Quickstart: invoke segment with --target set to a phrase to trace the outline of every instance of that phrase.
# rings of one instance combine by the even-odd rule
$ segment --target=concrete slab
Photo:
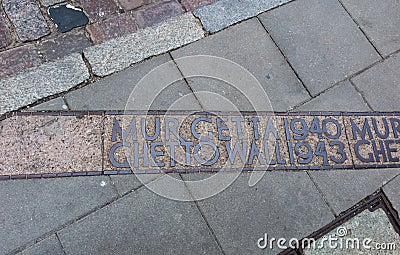
[[[112,183],[116,188],[119,195],[124,195],[129,192],[135,190],[148,183],[162,176],[161,174],[141,174],[140,177],[140,181],[134,174],[131,174],[127,175],[116,175],[110,176]]]
[[[241,174],[237,180],[225,190],[215,196],[199,202],[198,203],[204,215],[222,246],[225,254],[277,254],[279,250],[261,249],[257,247],[257,241],[267,234],[271,238],[301,238],[309,234],[333,220],[333,216],[305,172],[289,173],[267,172],[257,185],[249,187],[249,180],[250,174]],[[198,174],[182,175],[185,180],[198,179]],[[206,173],[202,177],[207,178]]]
[[[400,24],[400,17],[398,14],[400,11],[400,6],[397,0],[381,1],[368,0],[361,3],[356,0],[346,0],[342,3],[365,32],[382,55],[386,56],[395,51],[400,49],[400,27],[397,25]]]
[[[313,180],[319,188],[337,215],[353,206],[360,201],[373,193],[400,173],[400,169],[378,169],[376,170],[368,170],[336,171],[322,171],[309,172]]]
[[[43,240],[24,250],[20,253],[17,254],[22,255],[39,255],[37,254],[46,255],[65,255],[63,251],[60,243],[55,235],[51,235],[51,236]]]
[[[391,181],[386,185],[383,188],[384,193],[386,194],[390,201],[394,209],[399,213],[400,213],[400,193],[399,189],[400,185],[400,176],[397,176],[396,178]]]
[[[201,7],[197,9],[193,12],[195,16],[199,18],[207,31],[212,32],[216,32],[233,24],[241,21],[255,16],[262,12],[263,12],[288,2],[291,0],[223,0],[221,1],[217,1],[209,5]]]
[[[221,84],[214,81],[208,83],[198,79],[190,79],[189,82],[195,92],[202,91],[214,92],[224,96],[236,105],[237,103],[240,110],[248,110],[247,106],[243,107],[244,102],[240,96],[238,104],[238,89],[247,89],[257,91],[258,88],[248,87],[257,85],[249,81],[245,80],[244,76],[235,71],[235,67],[229,65],[223,66],[214,66],[213,59],[205,59],[202,64],[194,64],[192,60],[178,59],[179,57],[198,55],[208,55],[215,56],[235,62],[249,71],[259,82],[263,91],[252,96],[251,92],[241,93],[248,97],[248,101],[254,104],[260,101],[261,110],[271,110],[271,106],[268,101],[268,97],[271,102],[273,110],[278,111],[285,111],[305,100],[309,99],[309,96],[304,88],[298,80],[293,72],[257,19],[252,19],[208,37],[202,40],[172,52],[172,56],[176,61],[183,74],[187,77],[201,73],[216,77],[220,76],[224,77],[229,76],[227,81],[231,86]],[[220,110],[224,108],[214,104],[210,108],[205,99],[200,97],[201,103],[206,110]]]
[[[328,88],[334,84],[367,67],[380,59],[380,57],[339,2],[335,0],[322,1],[316,0],[307,1],[303,0],[298,0],[259,16],[261,20],[275,41],[312,94],[315,95]]]
[[[2,247],[0,254],[7,254],[12,251],[27,243],[32,242],[43,235],[60,227],[68,222],[86,214],[96,208],[109,202],[116,197],[116,193],[110,184],[108,177],[92,177],[78,178],[42,179],[38,179],[7,181],[0,182],[0,192],[2,195],[2,211],[0,215],[0,247]]]
[[[104,208],[60,231],[59,235],[67,254],[75,254],[79,253],[90,254],[157,254],[161,251],[166,254],[221,254],[218,247],[201,216],[194,203],[172,201],[161,197],[145,188],[141,188]],[[177,190],[186,193],[184,186]]]
[[[353,78],[352,79],[355,85],[364,96],[368,102],[375,111],[400,111],[400,105],[397,103],[400,99],[400,93],[396,93],[400,90],[400,75],[398,71],[400,68],[400,54],[397,54],[391,57]]]
[[[127,69],[121,72],[84,87],[84,88],[66,94],[65,97],[72,110],[124,110],[128,106],[128,110],[168,110],[172,105],[172,109],[179,110],[200,110],[201,108],[188,86],[182,80],[182,77],[175,65],[171,62],[165,65],[163,69],[157,72],[157,82],[146,84],[145,90],[135,102],[128,103],[131,94],[140,80],[155,68],[166,63],[172,59],[166,54],[151,59]],[[159,94],[151,106],[145,104],[143,98],[153,98],[157,84],[165,85],[166,89]],[[168,86],[170,80],[181,80]],[[179,101],[174,105],[172,104]]]
[[[372,212],[366,209],[340,226],[334,229],[316,241],[316,249],[305,249],[304,254],[307,255],[334,255],[349,254],[347,255],[382,253],[382,254],[393,255],[398,254],[395,248],[400,246],[399,236],[391,224],[385,212],[381,209],[377,209],[376,211]],[[327,240],[331,240],[331,248]],[[395,246],[389,249],[389,244]]]
[[[308,102],[295,109],[295,111],[336,111],[359,112],[365,112],[370,110],[367,104],[362,97],[350,83],[348,80],[342,83],[312,99]]]
[[[68,110],[68,106],[65,103],[62,97],[58,97],[56,98],[51,100],[40,104],[32,107],[27,110],[34,111],[63,111]]]

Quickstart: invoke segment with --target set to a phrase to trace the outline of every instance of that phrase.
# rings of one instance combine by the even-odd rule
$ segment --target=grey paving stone
[[[325,1],[317,0],[298,0],[286,5],[261,15],[260,18],[273,38],[290,62],[310,91],[313,96],[334,84],[359,71],[380,59],[378,54],[371,45],[345,10],[337,0],[329,0]]]
[[[340,171],[310,172],[313,179],[319,187],[336,214],[338,214],[350,208],[360,201],[373,193],[397,175],[400,174],[400,169],[376,169],[372,170],[352,170]]]
[[[233,24],[241,21],[255,16],[263,12],[288,2],[291,0],[221,0],[206,6],[201,7],[197,9],[193,12],[201,21],[206,30],[211,32],[215,32],[227,27]]]
[[[128,103],[131,94],[138,83],[143,77],[155,68],[171,60],[168,55],[163,55],[143,62],[121,72],[67,94],[65,97],[72,110],[124,110],[126,106],[130,110],[145,110],[149,109],[156,110],[166,110],[177,100],[181,99],[183,100],[172,108],[183,110],[199,110],[200,106],[191,92],[188,86],[182,81],[182,77],[178,70],[173,62],[166,64],[162,71],[156,73],[157,81],[144,86],[144,90],[135,101]],[[168,80],[181,80],[170,85],[158,95],[150,107],[143,99],[150,99],[155,96],[156,87],[170,84]]]
[[[397,176],[396,178],[391,181],[386,185],[383,188],[384,193],[386,194],[395,210],[400,214],[400,193],[399,189],[400,185],[400,176]]]
[[[343,111],[364,112],[370,110],[368,106],[362,97],[350,83],[349,81],[346,81],[320,95],[314,98],[308,102],[295,109],[297,111]]]
[[[21,0],[17,1],[11,0],[3,0],[2,3],[5,11],[7,15],[13,24],[19,37],[23,42],[38,39],[50,33],[50,29],[39,8],[34,0]]]
[[[2,223],[0,226],[0,254],[6,254],[25,244],[33,241],[43,235],[72,220],[89,212],[95,208],[108,202],[115,198],[116,194],[107,177],[73,177],[69,178],[47,179],[38,179],[7,181],[0,182],[0,194],[2,194],[0,220]]]
[[[398,15],[400,11],[400,6],[397,0],[378,1],[372,0],[362,1],[362,2],[355,0],[344,0],[343,3],[353,17],[365,32],[380,52],[381,54],[386,55],[400,49],[400,28],[398,24],[400,24],[400,15]]]
[[[145,188],[141,188],[117,201],[62,230],[59,235],[67,254],[183,254],[220,254],[218,247],[196,207],[193,202],[179,202],[167,199],[157,195]],[[178,192],[186,193],[183,186]]]
[[[398,93],[400,89],[400,54],[398,54],[369,69],[363,73],[353,78],[352,80],[356,86],[364,96],[368,102],[375,111],[396,111],[400,110],[400,107],[398,103],[400,99],[400,93]]]
[[[60,243],[55,235],[53,235],[43,240],[24,250],[20,253],[17,254],[21,255],[64,255],[64,253],[60,244]]]
[[[306,91],[297,78],[257,19],[252,19],[242,23],[172,52],[172,55],[185,76],[189,77],[200,73],[205,75],[226,78],[229,83],[224,85],[220,82],[203,82],[204,80],[190,78],[190,84],[195,92],[202,91],[214,92],[226,97],[236,105],[246,105],[242,99],[238,95],[238,88],[245,92],[241,94],[246,96],[253,105],[261,105],[262,110],[271,110],[271,106],[268,101],[268,97],[271,102],[273,110],[280,111],[286,111],[297,104],[310,98]],[[177,59],[186,56],[193,56],[195,55],[209,55],[219,57],[237,63],[228,65],[215,63],[213,58],[207,58],[202,62],[196,63],[187,58]],[[255,76],[261,86],[261,93],[258,92],[256,85],[252,80],[249,80],[240,72],[235,71],[240,68],[235,65],[238,64]],[[212,104],[211,109],[207,103],[207,98],[198,98],[206,110],[213,110],[220,110],[218,104],[215,108]],[[245,107],[240,110],[250,110]],[[229,84],[233,86],[226,86]]]
[[[103,76],[122,70],[133,64],[151,56],[160,54],[200,39],[205,36],[202,29],[194,17],[191,12],[174,18],[170,19],[155,26],[140,30],[136,33],[128,35],[106,42],[102,44],[87,48],[84,53],[89,62],[93,66],[93,71],[96,75]]]
[[[28,110],[33,111],[63,111],[68,110],[67,104],[66,106],[62,97],[58,97],[56,98],[51,100],[35,106],[28,109]]]
[[[20,75],[0,80],[0,100],[2,103],[0,106],[0,114],[28,105],[42,98],[65,91],[75,86],[89,78],[89,74],[86,66],[82,58],[79,54],[72,54],[62,59],[53,62],[49,62],[35,68],[30,69],[20,74]]]
[[[333,216],[305,172],[290,173],[278,172],[267,172],[258,184],[252,187],[248,185],[250,174],[241,174],[237,180],[224,191],[210,198],[198,202],[201,209],[206,219],[212,228],[223,249],[226,254],[278,254],[278,249],[268,249],[262,250],[257,247],[257,241],[268,233],[269,238],[303,238],[333,220]],[[196,178],[195,174],[182,176],[186,180]]]
[[[116,175],[110,176],[111,179],[113,184],[116,188],[119,194],[123,195],[133,190],[135,190],[144,185],[159,178],[162,175],[156,174],[146,174],[148,175],[142,174],[140,175],[140,179],[137,178],[136,175],[130,174],[128,175]]]

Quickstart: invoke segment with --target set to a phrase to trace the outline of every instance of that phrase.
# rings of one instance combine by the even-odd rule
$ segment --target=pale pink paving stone
[[[102,171],[102,116],[85,116],[81,118],[74,117],[46,116],[18,116],[9,118],[0,122],[0,175],[11,175],[28,174],[73,172],[92,171]]]

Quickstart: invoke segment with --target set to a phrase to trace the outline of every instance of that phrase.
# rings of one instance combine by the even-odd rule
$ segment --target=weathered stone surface
[[[10,75],[16,74],[28,68],[35,67],[41,64],[42,62],[41,58],[36,47],[32,45],[27,45],[19,47],[6,51],[0,52],[0,79]]]
[[[42,50],[45,55],[47,60],[53,60],[61,58],[71,53],[82,52],[86,48],[92,45],[90,41],[85,35],[83,31],[76,33],[69,33],[60,36],[56,38],[47,40],[41,43],[40,46]]]
[[[1,175],[15,175],[28,173],[27,171],[33,174],[96,171],[102,171],[102,138],[101,134],[102,130],[102,116],[86,116],[82,118],[72,117],[40,116],[33,116],[28,118],[16,116],[8,119],[1,122],[1,132],[2,138],[0,142],[0,149],[1,153],[0,162],[0,171]]]
[[[84,53],[89,62],[93,66],[93,71],[96,75],[103,76],[119,71],[127,67],[148,57],[166,52],[170,50],[200,39],[205,35],[192,14],[188,13],[164,22],[159,25],[140,30],[136,33],[124,36],[86,49]]]
[[[183,9],[179,3],[175,1],[170,1],[168,2],[160,2],[159,4],[149,7],[145,9],[139,10],[134,13],[135,18],[140,28],[142,28],[156,24],[168,19],[169,18],[177,16],[182,13],[183,13]]]
[[[39,8],[34,0],[21,0],[19,1],[9,0],[2,1],[4,9],[8,16],[12,22],[20,39],[24,41],[34,40],[42,37],[50,33],[49,27],[44,18]]]
[[[91,38],[95,44],[98,44],[111,39],[130,33],[136,31],[136,25],[129,13],[124,13],[119,15],[111,17],[102,21],[88,25],[87,28]]]
[[[321,1],[317,0],[297,0],[279,8],[270,11],[260,15],[260,19],[278,46],[291,64],[313,96],[314,96],[330,87],[334,84],[367,67],[373,63],[381,59],[379,55],[345,10],[338,1],[334,0]]]
[[[260,249],[257,245],[258,240],[268,234],[269,238],[301,238],[310,234],[317,229],[330,222],[334,218],[329,209],[322,199],[305,172],[291,173],[279,172],[267,172],[263,178],[254,186],[249,186],[250,173],[243,173],[228,188],[212,197],[197,202],[205,218],[213,230],[223,249],[226,254],[265,254],[272,255],[278,254],[281,250],[275,245],[274,249]],[[199,177],[208,178],[211,174],[188,174],[182,176],[185,181],[190,181]],[[189,187],[190,191],[194,196],[205,191]],[[226,179],[232,178],[233,173],[219,173],[227,176]]]
[[[370,110],[367,104],[362,97],[350,83],[348,80],[323,93],[317,96],[306,103],[295,109],[295,111],[337,111],[360,112],[366,112]]]
[[[124,197],[107,207],[90,215],[84,219],[73,224],[59,232],[61,241],[67,254],[105,254],[157,254],[164,250],[168,253],[180,255],[189,254],[221,254],[219,249],[201,215],[194,203],[185,203],[164,198],[152,193],[149,189],[142,188]],[[182,184],[177,191],[188,196],[187,189]]]
[[[50,7],[48,10],[49,15],[55,24],[58,30],[63,33],[71,30],[74,28],[86,25],[88,23],[89,19],[81,9],[68,4],[64,5]]]
[[[0,106],[0,114],[17,109],[30,104],[42,98],[65,91],[75,86],[89,78],[89,74],[86,66],[80,54],[71,54],[71,55],[57,61],[46,63],[40,66],[28,70],[14,77],[11,77],[0,80],[0,101],[4,102]]]
[[[121,6],[126,10],[131,10],[139,7],[143,5],[151,3],[151,0],[118,0]]]
[[[184,6],[187,11],[191,11],[195,9],[204,5],[206,5],[216,1],[217,0],[182,0],[181,2],[183,6]]]
[[[68,110],[68,107],[65,103],[62,97],[58,97],[56,98],[51,100],[40,104],[33,107],[29,108],[30,111],[63,111]]]
[[[102,110],[106,109],[113,110],[165,110],[169,109],[174,110],[201,110],[201,108],[187,84],[183,81],[180,73],[176,66],[171,60],[168,54],[164,54],[133,66],[119,73],[94,83],[88,85],[83,88],[69,93],[65,96],[72,110]],[[133,101],[130,97],[133,91],[136,91],[138,83],[151,71],[159,66],[163,66],[163,70],[158,69],[155,76],[157,80],[144,84],[142,82],[140,87],[145,90],[140,93]],[[177,81],[169,85],[169,80],[178,80]],[[163,90],[157,89],[159,85],[164,86]],[[91,101],[86,99],[91,97]]]
[[[381,209],[371,212],[367,209],[331,231],[317,240],[315,249],[306,248],[304,252],[305,255],[339,255],[346,254],[350,255],[365,254],[372,254],[373,249],[376,253],[378,247],[376,245],[384,244],[386,248],[389,243],[393,244],[396,248],[400,246],[399,235],[394,228],[385,212]],[[383,249],[379,253],[390,255],[398,254],[397,250],[392,248],[387,250]],[[337,247],[329,247],[327,240],[336,240],[331,243],[337,245]],[[353,240],[358,240],[359,248],[356,248],[357,242]],[[372,240],[368,243],[364,242],[367,239]],[[343,246],[339,246],[342,241]]]
[[[400,106],[398,103],[400,100],[400,93],[397,92],[400,90],[400,77],[399,73],[400,67],[400,54],[396,54],[382,62],[353,78],[352,80],[356,86],[364,96],[371,106],[374,111],[400,111]]]
[[[82,0],[81,2],[83,9],[90,19],[93,22],[101,20],[118,12],[118,8],[116,4],[113,0]]]
[[[344,6],[348,9],[352,16],[358,23],[381,53],[382,55],[387,55],[400,49],[400,27],[397,25],[400,24],[400,15],[398,15],[400,8],[399,2],[395,0],[379,1],[369,0],[361,2],[356,0],[347,0],[343,2]]]
[[[104,176],[97,177],[73,178],[19,180],[13,181],[0,181],[0,192],[2,195],[2,206],[0,218],[2,222],[0,226],[0,254],[4,255],[12,253],[12,251],[24,245],[32,242],[63,226],[67,223],[85,215],[116,198],[117,194],[110,183],[109,178]],[[42,251],[33,254],[36,255],[43,255]],[[58,250],[52,250],[52,255]]]
[[[199,94],[198,97],[205,110],[214,111],[231,111],[235,109],[232,105],[237,106],[240,111],[253,111],[254,106],[259,111],[288,111],[296,105],[310,98],[307,92],[273,42],[257,19],[252,19],[242,23],[179,49],[171,53],[178,66],[195,92],[212,92],[207,94]],[[211,57],[203,57],[189,58],[198,55],[206,55]],[[217,98],[219,96],[225,98],[225,102]],[[200,73],[204,77],[197,77]],[[229,100],[232,104],[225,104]],[[222,80],[211,79],[216,77]]]
[[[35,255],[39,254],[44,255],[64,255],[62,248],[60,243],[55,235],[53,235],[41,241],[28,248],[20,253],[18,254],[23,255]]]
[[[338,215],[344,212],[375,192],[394,177],[400,174],[400,169],[392,168],[394,169],[383,169],[379,170],[375,169],[355,170],[344,171],[340,170],[334,171],[314,171],[309,173],[330,206],[334,211]]]
[[[6,47],[12,43],[12,37],[9,29],[6,22],[5,21],[6,18],[4,13],[2,9],[0,9],[0,49]]]
[[[289,0],[223,0],[221,1],[216,1],[215,3],[198,8],[194,11],[194,15],[198,17],[201,21],[206,30],[212,32],[216,32],[233,24],[246,19],[257,15],[262,12],[266,11],[282,4],[291,1]]]

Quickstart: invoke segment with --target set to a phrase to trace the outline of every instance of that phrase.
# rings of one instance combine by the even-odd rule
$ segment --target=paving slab
[[[381,58],[373,47],[338,1],[334,0],[323,1],[317,0],[306,1],[302,0],[297,0],[259,16],[261,20],[277,44],[294,68],[313,96],[320,93],[334,84],[367,67]]]
[[[46,63],[35,68],[29,69],[17,76],[7,78],[0,80],[0,99],[3,103],[0,107],[0,114],[20,108],[35,102],[36,101],[51,95],[63,92],[75,86],[89,78],[88,70],[80,54],[74,53],[62,59]]]
[[[400,194],[399,190],[400,180],[400,176],[397,176],[396,178],[391,181],[386,185],[383,188],[384,193],[386,194],[395,210],[397,211],[399,217],[400,213]]]
[[[17,254],[22,255],[39,255],[37,254],[46,255],[65,255],[63,251],[60,243],[55,235],[51,235],[51,236],[31,246],[24,250],[20,253]]]
[[[117,194],[109,183],[108,177],[92,177],[78,178],[56,179],[40,179],[20,180],[4,181],[0,182],[0,192],[2,195],[2,210],[0,214],[0,220],[2,223],[0,227],[0,247],[2,247],[0,254],[6,254],[24,245],[61,226],[66,223],[86,214],[95,208],[105,204],[115,198]]]
[[[400,54],[397,54],[391,57],[353,78],[352,79],[355,85],[364,96],[368,102],[375,111],[396,111],[400,110],[399,104],[397,103],[400,99],[400,93],[396,93],[400,88],[400,75],[398,71],[400,68]]]
[[[58,97],[56,98],[51,100],[40,104],[33,107],[29,108],[29,110],[34,111],[63,111],[68,110],[68,107],[65,103],[62,97]]]
[[[135,88],[139,81],[155,68],[172,60],[168,55],[161,55],[134,66],[117,74],[111,76],[65,95],[68,105],[74,110],[123,110],[127,107],[128,110],[145,110],[149,109],[156,110],[168,110],[172,105],[172,109],[181,110],[198,110],[202,109],[188,86],[183,82],[182,77],[174,63],[170,62],[164,66],[164,68],[156,73],[157,82],[146,84],[143,91],[137,101],[129,102],[130,95]],[[165,84],[165,88],[155,99],[151,105],[144,103],[143,98],[153,98],[157,86]],[[179,81],[169,85],[169,80],[177,80]],[[179,101],[174,105],[175,101]]]
[[[383,254],[392,255],[398,254],[397,250],[400,244],[399,237],[386,214],[384,210],[378,209],[372,212],[366,209],[340,226],[334,229],[316,241],[316,247],[318,248],[305,249],[304,254],[307,255],[333,255],[346,254],[350,255],[357,254]],[[393,244],[395,248],[377,250],[381,247],[388,247],[388,244],[392,245]],[[334,240],[331,244],[331,248],[326,240]]]
[[[340,214],[376,191],[400,173],[400,169],[381,169],[377,170],[372,170],[332,171],[322,171],[309,172],[313,180],[319,188],[336,214]]]
[[[346,0],[342,1],[344,5],[363,30],[368,36],[371,41],[377,48],[380,53],[385,56],[400,49],[400,29],[398,25],[400,22],[400,18],[398,14],[400,10],[400,6],[397,0],[392,0],[381,2],[370,0],[364,1],[361,3],[356,0]]]
[[[202,91],[214,92],[225,97],[235,105],[238,101],[238,88],[246,88],[251,91],[248,93],[241,92],[252,104],[259,100],[261,107],[257,110],[265,110],[286,111],[297,104],[310,98],[308,94],[297,78],[257,19],[252,19],[247,21],[216,34],[172,52],[172,56],[176,60],[179,67],[186,77],[200,74],[227,77],[228,84],[218,83],[214,81],[208,82],[203,79],[189,79],[189,83],[195,92]],[[236,72],[231,65],[215,68],[212,63],[213,59],[207,59],[201,64],[192,61],[178,58],[194,55],[208,55],[220,57],[236,63],[248,70],[258,81],[261,86],[262,93],[258,93],[256,88],[248,88],[249,84],[256,85],[245,80],[242,74]],[[207,104],[208,97],[200,97],[199,99],[206,110],[222,110],[218,105],[210,108]],[[250,110],[246,106],[238,110]],[[240,103],[244,102],[243,97],[239,98]],[[254,97],[248,98],[255,92]],[[271,104],[267,101],[269,97]]]
[[[89,62],[92,66],[94,74],[100,76],[104,76],[124,69],[135,63],[152,56],[164,53],[168,51],[182,46],[200,39],[205,36],[202,29],[194,17],[191,13],[187,13],[163,22],[155,26],[140,30],[138,32],[115,39],[86,49],[84,53]]]
[[[213,230],[223,249],[226,254],[277,254],[279,250],[261,249],[257,248],[257,241],[267,234],[271,238],[301,238],[309,234],[333,220],[333,216],[305,172],[289,173],[267,172],[257,185],[249,187],[249,180],[250,174],[246,173],[241,174],[237,180],[224,191],[210,198],[198,202],[201,209],[206,219]],[[190,180],[199,174],[182,175],[185,180]],[[207,178],[206,173],[202,177]]]
[[[312,99],[306,103],[295,109],[295,111],[327,111],[362,112],[366,112],[370,110],[367,104],[362,97],[356,90],[349,81],[345,81]]]
[[[126,175],[111,175],[110,177],[113,184],[116,188],[119,195],[123,195],[127,194],[127,193],[137,189],[144,185],[161,177],[163,175],[159,174],[141,174],[139,178],[141,179],[139,179],[133,174],[130,174]]]
[[[59,232],[61,241],[67,254],[157,254],[161,251],[166,254],[221,254],[217,245],[194,203],[172,201],[157,195],[145,188],[141,188],[104,208],[73,224]],[[178,192],[187,193],[186,189],[182,186],[178,188]]]
[[[255,16],[263,12],[288,2],[290,2],[290,0],[221,0],[197,9],[193,12],[201,21],[206,30],[210,32],[216,32],[225,28],[231,25],[241,21]]]

